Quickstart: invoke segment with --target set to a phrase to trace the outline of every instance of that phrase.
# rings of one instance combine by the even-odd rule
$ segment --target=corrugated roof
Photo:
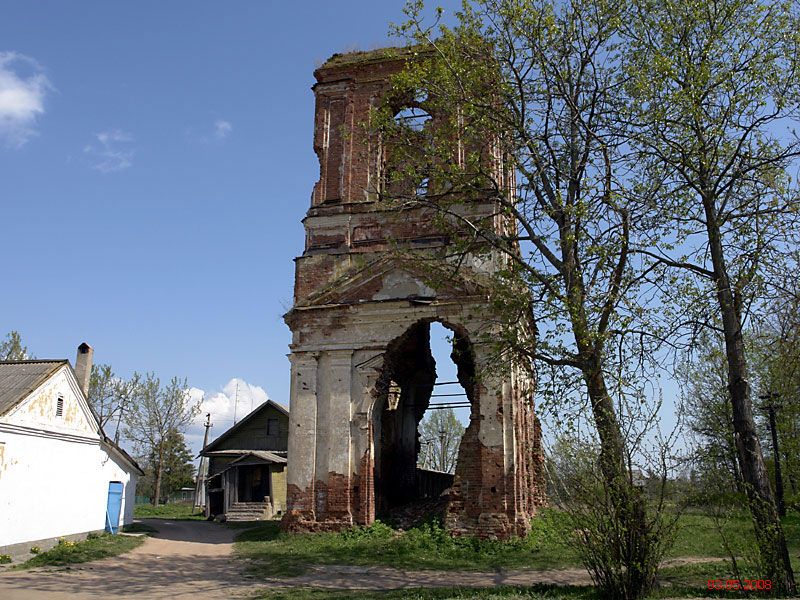
[[[260,451],[256,450],[254,451],[250,451],[245,455],[232,462],[231,465],[245,459],[249,456],[254,456],[266,462],[282,464],[287,464],[287,458],[268,451]]]
[[[19,402],[25,398],[64,364],[68,364],[67,360],[36,360],[14,361],[0,361],[0,415],[4,414]]]
[[[284,464],[287,462],[287,456],[280,456],[287,453],[279,451],[275,452],[260,450],[225,450],[206,452],[202,454],[209,456],[238,456],[235,462],[249,455],[251,455],[266,461],[269,462]]]

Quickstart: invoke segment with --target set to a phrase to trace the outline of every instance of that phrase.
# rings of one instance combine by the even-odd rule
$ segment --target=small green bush
[[[97,539],[102,536],[101,535],[100,533],[95,532],[91,532],[87,534],[86,539],[89,540]]]
[[[36,555],[40,554],[42,549],[37,546],[34,546],[30,548],[30,553]]]
[[[12,562],[11,556],[8,554],[0,554],[0,564],[7,564]]]
[[[377,519],[372,525],[352,527],[341,532],[339,536],[344,540],[350,541],[370,539],[387,539],[393,537],[394,533],[394,529]]]

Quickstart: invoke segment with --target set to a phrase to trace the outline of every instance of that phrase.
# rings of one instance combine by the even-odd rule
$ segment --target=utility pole
[[[769,403],[766,407],[769,417],[769,425],[772,439],[775,473],[776,503],[779,516],[785,517],[785,510],[784,495],[777,434],[776,425],[776,409],[774,400],[780,397],[778,393],[772,392],[758,397],[768,401]]]
[[[196,481],[194,500],[192,513],[195,507],[202,506],[200,499],[200,494],[204,491],[205,477],[203,473],[203,468],[207,460],[205,456],[201,455]],[[206,417],[206,421],[204,424],[205,429],[203,446],[202,449],[204,451],[208,443],[209,432],[212,425],[210,421],[210,413],[207,413]]]

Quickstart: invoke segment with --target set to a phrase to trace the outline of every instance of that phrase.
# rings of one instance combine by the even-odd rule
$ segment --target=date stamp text
[[[709,579],[707,582],[707,590],[734,590],[757,591],[769,591],[773,588],[771,580],[757,579],[745,579],[741,580],[735,579]]]

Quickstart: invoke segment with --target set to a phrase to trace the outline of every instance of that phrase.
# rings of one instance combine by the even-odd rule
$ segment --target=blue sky
[[[4,255],[0,301],[0,336],[15,328],[37,358],[74,358],[76,347],[85,340],[95,348],[95,362],[109,363],[122,375],[152,370],[165,379],[178,374],[215,401],[219,413],[215,435],[230,425],[231,399],[239,379],[240,413],[266,396],[288,404],[288,330],[281,318],[292,304],[293,258],[303,250],[302,222],[319,168],[312,149],[313,69],[333,53],[389,45],[388,23],[402,20],[402,1],[280,2],[41,2],[5,2],[0,9],[0,202]],[[453,0],[437,2],[448,10],[460,4]]]
[[[152,370],[163,378],[187,377],[197,399],[205,393],[206,409],[213,411],[214,438],[232,424],[235,397],[238,418],[267,397],[288,405],[290,333],[281,316],[292,306],[293,258],[302,252],[304,233],[301,225],[319,169],[312,147],[314,69],[333,53],[396,44],[388,35],[390,21],[401,22],[403,1],[280,2],[276,1],[48,2],[28,0],[3,3],[0,15],[0,223],[5,258],[0,269],[0,336],[15,328],[36,357],[74,359],[76,347],[85,340],[95,348],[95,362],[111,364],[120,376]],[[433,347],[441,380],[456,379],[440,329]],[[198,447],[202,428],[195,424],[188,433],[193,449]],[[441,0],[436,3],[452,13],[461,0]]]

